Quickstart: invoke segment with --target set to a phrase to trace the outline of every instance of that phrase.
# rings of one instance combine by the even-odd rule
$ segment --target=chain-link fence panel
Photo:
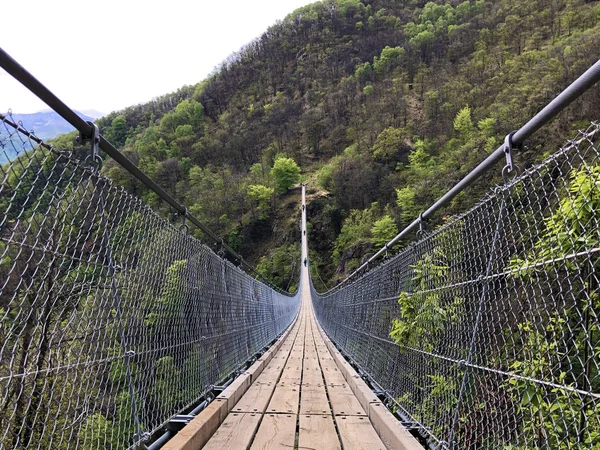
[[[277,293],[218,255],[103,176],[85,148],[67,152],[45,145],[14,123],[9,116],[0,116],[0,363],[0,449],[112,449],[133,448],[174,415],[190,407],[274,339],[289,326],[299,308],[299,298]]]
[[[600,449],[600,194],[599,125],[594,124],[549,158],[495,189],[469,211],[413,242],[393,257],[354,281],[322,295],[312,292],[318,319],[329,336],[380,388],[401,417],[421,432],[434,447],[458,449]]]

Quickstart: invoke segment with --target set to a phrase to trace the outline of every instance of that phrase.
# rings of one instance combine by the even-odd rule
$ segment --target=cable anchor
[[[221,258],[224,258],[226,254],[225,247],[224,239],[222,238],[220,238],[220,245],[218,250],[217,253]]]
[[[179,227],[180,231],[182,231],[186,233],[189,233],[190,229],[188,224],[187,223],[187,218],[188,212],[187,208],[184,208],[184,210],[182,213],[178,213],[178,215],[182,217],[182,222]]]
[[[505,154],[505,158],[506,162],[504,167],[502,170],[502,176],[505,182],[508,180],[508,174],[514,171],[515,177],[519,171],[519,167],[514,164],[513,155],[513,151],[519,148],[513,144],[513,137],[516,131],[512,131],[506,136],[504,141],[503,150]]]
[[[424,231],[424,221],[423,214],[422,211],[419,215],[418,219],[419,221],[419,229],[416,234],[418,239],[422,238]]]
[[[85,122],[92,127],[92,132],[91,136],[87,137],[83,136],[80,131],[79,137],[78,135],[75,142],[83,144],[87,141],[91,141],[91,159],[92,163],[97,163],[99,168],[102,162],[102,159],[99,154],[100,135],[99,128],[96,124],[90,121]]]

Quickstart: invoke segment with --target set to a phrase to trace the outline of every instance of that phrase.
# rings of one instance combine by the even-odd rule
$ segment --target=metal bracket
[[[218,248],[217,254],[222,258],[224,258],[226,254],[226,251],[224,245],[224,239],[222,238],[220,238],[220,243],[216,245],[219,245],[219,250]]]
[[[416,234],[417,234],[417,237],[420,238],[423,236],[424,230],[424,225],[423,227],[424,221],[423,214],[422,211],[419,215],[419,229]]]
[[[179,228],[180,230],[185,232],[188,233],[190,229],[188,224],[187,223],[187,218],[188,212],[187,208],[185,208],[183,213],[178,213],[179,216],[183,217],[182,222]]]
[[[502,175],[506,182],[508,174],[519,168],[514,164],[513,155],[513,151],[517,148],[514,144],[512,139],[516,131],[512,131],[505,137],[503,149],[505,154],[506,163],[502,171]]]
[[[84,136],[80,133],[75,140],[79,143],[83,144],[88,141],[91,141],[91,158],[92,162],[101,162],[101,158],[99,155],[99,150],[100,136],[99,127],[94,123],[90,121],[85,122],[92,127],[92,135],[88,137]]]
[[[177,415],[171,418],[166,425],[166,430],[176,433],[185,427],[188,423],[196,417],[192,415],[188,415],[183,414]]]

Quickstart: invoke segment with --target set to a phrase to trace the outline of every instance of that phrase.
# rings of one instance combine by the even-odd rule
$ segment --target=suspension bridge
[[[218,448],[407,449],[600,449],[600,303],[598,266],[600,250],[600,123],[593,122],[540,162],[517,172],[519,150],[526,140],[585,92],[599,93],[600,61],[591,67],[447,193],[339,285],[319,294],[309,278],[308,235],[302,232],[302,258],[299,289],[295,296],[276,288],[221,239],[105,139],[94,124],[86,122],[0,48],[0,66],[80,131],[80,145],[69,151],[46,144],[6,114],[0,114],[0,152],[8,161],[0,167],[0,449],[214,449]],[[425,222],[477,179],[495,169],[505,178],[468,210],[431,230]],[[153,191],[178,217],[173,221],[114,184],[100,170],[104,153]],[[299,229],[306,231],[306,191],[303,185]],[[199,228],[207,240],[194,238],[192,228]]]

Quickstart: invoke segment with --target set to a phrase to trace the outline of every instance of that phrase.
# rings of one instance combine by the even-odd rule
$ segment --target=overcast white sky
[[[148,100],[173,91],[184,85],[201,81],[225,58],[262,33],[270,26],[297,8],[313,2],[309,0],[107,0],[92,1],[70,0],[7,0],[2,3],[0,46],[72,108],[80,110],[93,109],[106,113]],[[10,108],[16,113],[28,113],[46,109],[46,105],[38,100],[0,68],[0,111],[5,112]]]

